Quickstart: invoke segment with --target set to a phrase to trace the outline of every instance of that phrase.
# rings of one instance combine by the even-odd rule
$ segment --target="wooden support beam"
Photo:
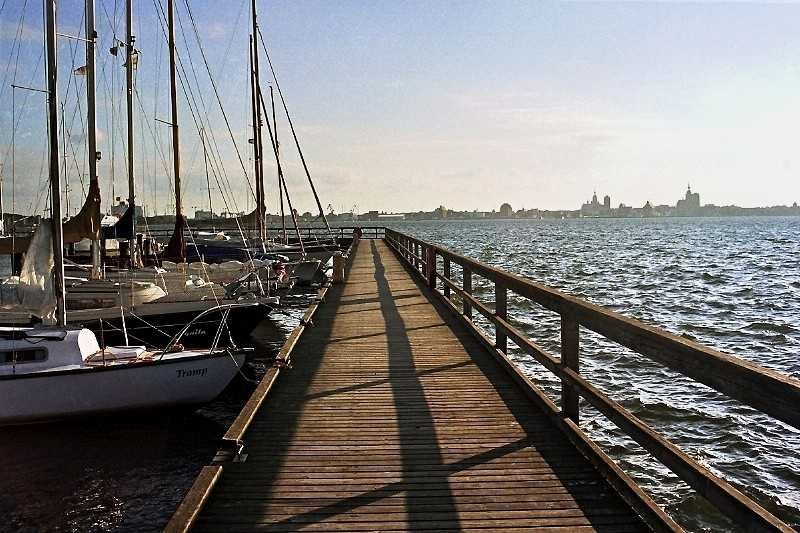
[[[426,275],[428,283],[428,287],[435,291],[437,278],[436,276],[437,268],[437,259],[435,247],[431,246],[427,246],[426,251]]]
[[[566,368],[579,372],[579,325],[574,316],[568,312],[561,315],[561,365]],[[562,380],[562,394],[561,405],[563,414],[577,423],[579,422],[579,396],[571,385]]]
[[[501,283],[495,283],[495,316],[503,320],[507,320],[507,288]],[[495,328],[495,347],[502,352],[507,354],[507,337],[502,328],[496,325]]]
[[[443,276],[449,280],[451,279],[451,263],[449,257],[443,257]],[[449,285],[445,284],[443,289],[445,297],[449,300],[451,296],[451,290]]]
[[[471,295],[472,293],[472,272],[469,267],[463,266],[462,285],[464,292]],[[472,307],[468,299],[463,299],[463,314],[470,320],[472,320]]]

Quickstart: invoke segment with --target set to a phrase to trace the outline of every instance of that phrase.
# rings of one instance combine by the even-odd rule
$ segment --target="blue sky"
[[[800,134],[800,3],[557,2],[452,2],[260,1],[261,23],[312,173],[325,203],[337,209],[428,210],[443,204],[454,209],[491,209],[508,200],[514,207],[575,208],[596,190],[616,204],[674,203],[690,182],[705,204],[773,205],[800,201]],[[153,211],[169,210],[168,152],[168,130],[152,118],[169,119],[166,52],[153,0],[135,2],[137,44],[142,53],[136,81],[144,113],[136,105],[138,194]],[[190,1],[236,140],[249,173],[247,64],[248,0]],[[104,196],[111,197],[111,137],[115,131],[114,194],[124,190],[124,106],[122,66],[108,54],[113,19],[120,36],[124,31],[121,0],[104,0],[97,0],[100,45],[98,85]],[[16,176],[15,199],[22,205],[35,207],[44,153],[43,98],[16,92]],[[178,32],[179,55],[187,62],[191,52],[200,84],[190,81],[209,106],[208,126],[217,142],[232,193],[228,200],[244,210],[253,203],[192,38],[184,0],[176,0],[191,48]],[[197,132],[181,94],[181,138],[187,208],[207,206],[206,181]],[[16,81],[43,86],[43,76],[33,77],[41,49],[41,2],[28,0]],[[290,192],[301,210],[312,210],[312,202],[284,121],[279,120]],[[0,17],[0,75],[14,76],[8,66],[24,0],[7,0]],[[70,118],[84,79],[67,79],[76,42],[61,40],[61,99],[70,85],[64,106]],[[11,92],[4,86],[0,95],[0,139],[8,199]],[[68,160],[73,206],[80,202],[79,169],[85,166],[79,122],[69,120],[76,157]],[[83,1],[59,1],[59,22],[63,32],[80,33]],[[275,211],[274,165],[267,166],[269,209]],[[115,127],[110,126],[112,102],[116,102]],[[262,80],[269,79],[262,53]]]

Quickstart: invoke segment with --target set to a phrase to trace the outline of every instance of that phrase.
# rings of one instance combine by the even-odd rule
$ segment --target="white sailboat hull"
[[[97,414],[126,410],[154,408],[164,406],[197,405],[211,401],[220,394],[243,365],[245,354],[230,355],[226,351],[209,354],[206,350],[165,355],[162,360],[75,367],[56,370],[13,375],[0,376],[0,424],[12,424],[42,421],[64,417]]]

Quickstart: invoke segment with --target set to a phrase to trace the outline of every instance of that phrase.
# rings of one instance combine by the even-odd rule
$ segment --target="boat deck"
[[[178,512],[192,517],[184,526],[200,531],[507,531],[544,528],[548,531],[640,531],[648,528],[587,460],[477,340],[420,282],[416,281],[382,240],[363,241],[357,246],[345,283],[333,286],[292,353],[292,368],[284,370],[257,411],[244,437],[246,461],[225,463],[216,485],[210,483],[198,499],[191,493]],[[186,502],[204,502],[189,510]],[[176,513],[171,525],[182,523]]]

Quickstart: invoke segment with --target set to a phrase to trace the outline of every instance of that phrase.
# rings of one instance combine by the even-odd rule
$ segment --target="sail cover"
[[[135,210],[129,206],[116,223],[112,226],[103,228],[102,231],[104,239],[133,239],[133,229],[134,225],[133,214]]]
[[[82,207],[79,213],[63,223],[63,237],[65,243],[74,243],[83,240],[84,238],[95,239],[99,238],[101,222],[100,201],[101,203],[99,184],[98,180],[91,180],[89,186],[89,191]]]
[[[30,240],[21,272],[19,277],[13,276],[4,281],[0,286],[0,305],[5,308],[23,310],[40,318],[44,321],[55,320],[56,304],[52,273],[54,263],[52,241],[52,225],[49,220],[43,220]]]
[[[63,223],[63,235],[65,244],[78,242],[86,238],[94,239],[99,238],[100,228],[100,188],[97,180],[91,180],[88,193],[80,212],[75,216]],[[0,254],[9,254],[20,253],[28,249],[32,242],[33,238],[29,236],[23,237],[6,237],[0,238]],[[44,219],[39,226],[46,224]]]

